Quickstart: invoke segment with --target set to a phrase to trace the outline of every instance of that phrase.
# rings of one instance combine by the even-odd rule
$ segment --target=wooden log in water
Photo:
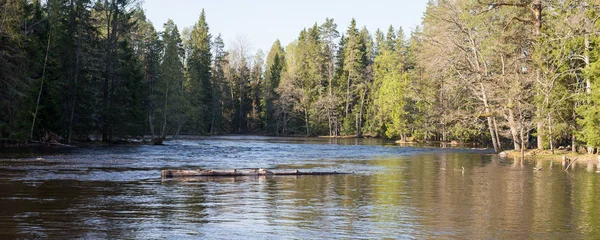
[[[162,170],[161,174],[162,178],[194,177],[224,177],[247,176],[270,176],[274,175],[285,176],[312,175],[334,175],[349,174],[351,173],[339,172],[302,172],[297,170],[293,171],[279,172],[273,172],[265,169],[259,168],[261,169],[239,170],[234,169],[232,170],[169,170]]]
[[[76,146],[65,144],[64,144],[57,142],[44,142],[32,140],[29,142],[33,143],[42,144],[46,146],[54,145],[55,146],[70,147],[74,148]]]
[[[335,172],[301,172],[297,170],[296,171],[286,172],[273,172],[273,175],[291,176],[296,175],[337,175],[352,174],[350,173],[333,171]]]

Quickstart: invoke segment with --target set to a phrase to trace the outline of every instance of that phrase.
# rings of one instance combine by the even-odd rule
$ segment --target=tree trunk
[[[38,111],[40,103],[41,95],[42,95],[45,77],[46,68],[48,59],[50,45],[51,39],[51,34],[49,34],[48,37],[46,52],[41,79],[40,88],[37,99],[36,104],[36,106],[32,122],[29,138],[30,141],[33,140],[33,133],[37,116]]]
[[[350,99],[350,88],[351,80],[350,75],[348,75],[347,82],[347,86],[346,101],[345,112],[345,116],[348,116],[349,111]]]
[[[240,91],[239,108],[239,119],[238,132],[241,133],[243,128],[244,123],[243,118],[244,120],[243,105],[243,84],[241,80],[240,83]]]
[[[584,53],[584,59],[585,67],[588,67],[590,64],[589,50],[590,48],[590,40],[588,35],[586,33],[584,40],[584,46],[585,44]],[[589,77],[584,74],[585,81],[586,85],[585,84],[586,93],[588,96],[588,98],[591,93],[591,82]]]
[[[152,119],[152,116],[150,114],[148,115],[149,127],[151,132],[152,138],[153,140],[155,137],[155,132]]]
[[[572,143],[571,144],[571,150],[572,152],[576,152],[577,150],[576,139],[576,135],[574,134],[572,134],[571,139]]]
[[[178,136],[181,130],[183,124],[179,124],[175,133],[172,137],[172,139],[176,139]]]
[[[481,92],[486,114],[487,116],[488,128],[492,142],[495,153],[499,152],[499,147],[497,143],[497,138],[496,138],[494,129],[493,120],[491,115],[490,106],[488,105],[487,96],[484,87],[482,83],[480,83]]]
[[[286,136],[287,134],[287,112],[284,111],[283,118],[283,126],[282,135]]]
[[[535,28],[536,30],[535,35],[538,36],[541,34],[542,24],[542,13],[543,9],[542,4],[542,0],[536,0],[533,4],[533,9],[532,9],[535,19]]]
[[[537,147],[539,150],[543,150],[544,149],[543,142],[543,138],[542,133],[543,125],[542,121],[538,121],[537,124]]]
[[[553,155],[554,153],[554,149],[552,133],[552,122],[550,114],[548,114],[548,128],[549,132],[548,137],[549,141],[550,149]]]
[[[213,135],[215,133],[214,130],[216,114],[216,107],[214,104],[213,107],[211,117],[210,134],[211,135]]]
[[[494,126],[494,131],[496,139],[496,142],[498,146],[498,149],[501,150],[502,148],[502,147],[499,137],[498,129],[496,121],[496,118],[494,117],[492,118]]]
[[[357,137],[362,137],[362,123],[364,108],[364,104],[367,92],[368,92],[366,89],[361,97],[361,101],[359,115],[357,121]]]
[[[447,142],[447,135],[446,128],[445,124],[443,124],[442,131],[442,142]]]
[[[275,127],[274,132],[275,136],[279,136],[280,134],[280,122],[281,124],[280,116],[276,116],[275,121]]]
[[[166,85],[165,98],[164,102],[163,117],[163,125],[161,131],[161,138],[165,138],[167,134],[166,131],[167,121],[168,103],[168,96],[169,88],[169,84],[167,81]]]
[[[493,122],[492,117],[487,117],[488,126],[488,130],[489,130],[493,146],[494,150],[496,153],[500,151],[499,150],[496,140],[495,133],[493,127]],[[485,111],[489,113],[489,110],[487,110]]]
[[[329,135],[331,138],[332,134],[332,117],[331,110],[328,106],[328,121]]]
[[[111,128],[112,128],[110,124],[111,120],[110,112],[110,106],[109,83],[111,82],[112,74],[112,59],[113,53],[112,51],[113,47],[112,42],[116,39],[115,32],[116,32],[117,18],[112,15],[117,13],[116,12],[117,7],[115,2],[111,2],[107,14],[106,18],[108,22],[106,27],[107,27],[106,49],[105,56],[105,76],[103,86],[103,102],[102,141],[107,142],[112,140]],[[114,25],[111,30],[111,24]]]
[[[332,120],[332,116],[331,105],[333,101],[333,97],[332,90],[333,86],[332,85],[333,74],[334,60],[333,56],[334,56],[333,52],[333,48],[330,47],[331,51],[331,59],[328,66],[328,91],[329,95],[328,108],[327,106],[328,112],[328,118],[329,136],[331,137],[333,134],[332,126],[333,126]],[[332,40],[330,36],[330,44]]]
[[[586,34],[584,41],[585,46],[584,53],[584,57],[585,67],[589,67],[590,65],[590,58],[589,56],[590,42],[589,38]],[[586,84],[586,103],[590,105],[591,86],[591,82],[589,77],[588,76],[584,76]],[[593,146],[588,146],[587,149],[588,154],[593,154],[594,150],[595,150]]]
[[[550,143],[550,150],[554,155],[554,144],[552,140],[552,122],[549,115],[548,116],[548,143]]]
[[[535,32],[536,40],[537,40],[541,32],[542,24],[542,5],[541,0],[537,0],[534,4],[536,8],[535,8],[534,12],[535,22]],[[537,125],[537,147],[540,151],[544,149],[543,142],[543,136],[542,134],[543,124],[542,120],[538,120]],[[541,69],[537,67],[536,72],[536,77],[538,82],[540,81],[541,73]]]
[[[356,133],[355,133],[357,138],[360,137],[359,124],[359,113],[356,113],[355,116],[355,128]]]
[[[525,155],[525,133],[524,128],[525,127],[521,126],[520,131],[520,149],[519,149],[521,154],[521,158],[524,159]]]
[[[304,110],[305,115],[305,119],[306,131],[307,136],[310,136],[310,125],[309,120],[308,107],[305,107],[305,112]]]
[[[531,148],[531,144],[529,140],[531,135],[530,136],[530,131],[528,131],[530,130],[526,131],[526,142],[521,144],[525,144],[526,145],[526,149],[527,149]],[[523,123],[521,123],[521,127],[524,128],[525,128],[525,127]]]
[[[508,122],[511,133],[511,134],[513,141],[514,149],[515,151],[519,151],[520,149],[519,137],[518,135],[517,124],[515,121],[514,116],[514,112],[510,107],[508,110]]]
[[[81,36],[78,36],[77,48],[76,53],[76,57],[75,70],[74,77],[71,94],[72,96],[70,115],[69,125],[68,132],[68,144],[71,144],[73,128],[74,115],[76,103],[76,88],[78,80],[79,72],[80,50],[80,48]]]
[[[156,137],[155,131],[153,123],[154,109],[152,100],[154,95],[153,91],[154,89],[154,75],[150,75],[148,78],[150,82],[149,83],[150,86],[148,90],[148,98],[149,100],[147,104],[148,112],[148,122],[150,130],[152,137],[152,139],[155,139]]]

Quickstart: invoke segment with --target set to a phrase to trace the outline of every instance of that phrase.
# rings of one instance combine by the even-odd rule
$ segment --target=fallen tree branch
[[[571,161],[570,162],[565,169],[566,172],[572,164],[579,159],[577,158],[576,158]]]
[[[335,175],[350,174],[352,173],[338,172],[302,172],[297,170],[293,171],[281,172],[273,172],[265,169],[259,168],[260,169],[243,170],[239,170],[235,169],[231,170],[169,170],[161,170],[161,177],[164,178],[191,177],[224,177],[247,176],[272,176],[276,175],[283,176],[314,175]]]

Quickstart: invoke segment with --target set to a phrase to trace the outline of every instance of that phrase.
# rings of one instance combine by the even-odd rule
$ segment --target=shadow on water
[[[507,238],[575,239],[600,237],[600,208],[599,175],[594,172],[582,171],[565,172],[558,167],[535,172],[531,163],[498,158],[485,151],[450,149],[401,147],[380,143],[351,145],[319,139],[291,140],[256,137],[223,137],[171,141],[168,146],[147,146],[75,149],[71,151],[18,157],[10,156],[0,159],[0,238],[223,238],[227,239],[272,238],[450,238],[458,239]],[[164,181],[160,179],[160,168],[207,168],[222,169],[263,167],[283,169],[305,169],[354,171],[358,174],[327,176],[286,176],[188,179]]]

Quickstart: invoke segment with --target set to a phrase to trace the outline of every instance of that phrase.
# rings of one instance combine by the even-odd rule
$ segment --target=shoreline
[[[600,164],[600,155],[596,154],[585,154],[563,150],[555,150],[553,155],[550,150],[528,149],[525,152],[525,160],[542,161],[550,161],[555,162],[561,164],[564,156],[568,161],[574,161],[580,163],[585,163]],[[521,152],[513,150],[506,150],[498,153],[499,157],[516,159],[521,158]]]
[[[152,137],[148,135],[138,138],[130,138],[118,139],[111,142],[104,142],[95,136],[91,137],[86,140],[76,140],[69,144],[63,139],[59,142],[52,143],[36,141],[24,141],[18,140],[0,139],[0,149],[16,149],[39,148],[65,148],[99,146],[109,146],[114,145],[123,146],[132,145],[130,146],[147,145],[162,145],[160,144],[153,144]],[[173,139],[173,136],[168,136],[164,141],[166,142],[179,139],[191,139],[208,137],[231,136],[255,136],[279,138],[308,138],[331,139],[381,139],[399,145],[422,145],[420,144],[431,146],[440,145],[436,147],[446,147],[450,146],[455,147],[483,148],[480,144],[474,143],[468,143],[452,141],[447,142],[439,141],[427,141],[423,142],[415,141],[408,141],[388,139],[381,136],[371,135],[367,134],[360,137],[356,135],[349,135],[333,136],[323,135],[317,136],[295,135],[281,136],[258,134],[218,134],[216,135],[180,135]]]

